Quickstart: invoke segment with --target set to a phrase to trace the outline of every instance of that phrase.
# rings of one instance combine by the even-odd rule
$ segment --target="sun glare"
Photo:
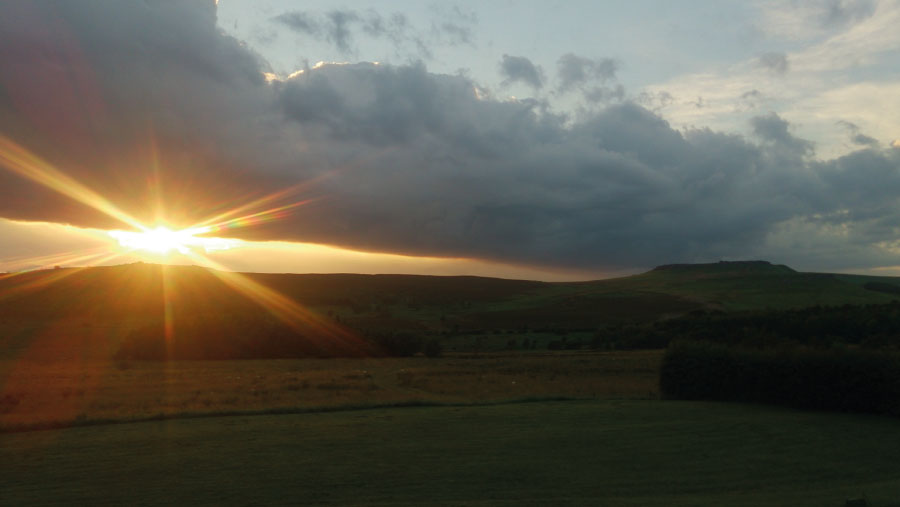
[[[107,232],[110,236],[117,240],[120,246],[126,249],[139,251],[161,255],[167,255],[174,252],[186,255],[195,249],[201,249],[207,253],[212,251],[227,250],[238,245],[239,241],[230,239],[199,237],[197,235],[209,232],[213,229],[209,227],[192,228],[180,230],[172,230],[164,226],[157,226],[156,228],[148,229],[138,232],[115,230]]]

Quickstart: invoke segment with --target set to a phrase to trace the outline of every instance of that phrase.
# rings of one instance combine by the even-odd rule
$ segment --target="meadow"
[[[900,468],[896,418],[798,411],[749,405],[643,400],[591,400],[473,406],[396,408],[317,413],[169,420],[0,435],[0,494],[5,505],[366,505],[370,506],[459,505],[761,506],[842,506],[847,498],[866,498],[872,507],[900,506]]]
[[[534,398],[658,398],[658,375],[662,351],[633,352],[561,352],[457,354],[435,359],[422,357],[402,358],[199,361],[95,361],[79,363],[5,360],[0,363],[0,431],[5,431],[160,418],[224,414],[305,411],[353,407],[431,403],[483,403]]]
[[[235,279],[203,269],[138,265],[29,273],[0,278],[0,504],[101,504],[522,505],[842,505],[846,498],[864,497],[875,507],[900,506],[897,417],[801,411],[785,407],[661,399],[660,379],[664,350],[614,350],[687,338],[745,347],[775,343],[805,348],[844,340],[844,347],[892,345],[892,339],[856,339],[863,335],[895,336],[897,279],[797,273],[788,267],[752,262],[662,267],[641,275],[605,281],[561,284],[466,277],[330,275],[246,275],[245,291],[233,289]],[[387,342],[410,339],[441,344],[441,357],[393,357]],[[335,337],[366,348],[315,348]],[[859,305],[802,309],[813,304]],[[151,360],[135,359],[148,349]]]

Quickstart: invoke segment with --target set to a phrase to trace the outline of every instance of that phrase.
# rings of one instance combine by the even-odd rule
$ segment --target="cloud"
[[[872,0],[814,0],[787,3],[775,0],[756,2],[762,13],[761,30],[766,33],[790,39],[811,39],[851,29],[856,25],[865,22],[875,14],[878,4]]]
[[[730,131],[743,132],[750,116],[766,110],[774,109],[794,123],[801,136],[818,140],[816,154],[821,157],[839,156],[855,148],[846,142],[845,131],[833,128],[836,119],[845,119],[855,123],[868,133],[894,133],[900,128],[897,95],[900,83],[892,72],[896,49],[900,43],[900,32],[896,28],[900,22],[900,5],[896,2],[877,2],[873,15],[850,24],[840,30],[835,29],[822,32],[808,42],[790,42],[792,52],[784,54],[788,71],[781,75],[766,67],[761,67],[758,56],[723,68],[679,76],[668,81],[646,87],[641,91],[651,95],[665,90],[674,98],[662,111],[673,124],[681,128],[699,125]],[[794,6],[806,6],[806,2],[790,4],[779,2],[771,6],[772,12],[791,12]],[[696,96],[703,96],[704,107],[699,109],[691,103]],[[760,94],[754,99],[743,94],[755,89]],[[772,59],[777,70],[780,56]]]
[[[316,16],[311,13],[303,11],[293,11],[284,13],[275,17],[274,20],[286,26],[295,32],[315,38],[323,36],[341,52],[345,54],[353,53],[353,38],[352,25],[367,23],[357,12],[350,10],[332,10],[320,16]],[[380,28],[380,16],[369,20],[367,27],[376,26]],[[375,36],[384,34],[376,30]]]
[[[620,84],[616,84],[615,86],[605,87],[607,86],[598,86],[592,87],[583,91],[583,95],[588,102],[597,103],[602,103],[625,100],[626,92],[624,86]]]
[[[434,40],[443,45],[455,46],[462,45],[474,45],[475,41],[474,28],[478,22],[477,15],[472,11],[465,11],[457,5],[433,4],[430,8],[435,19],[431,26],[431,33]]]
[[[673,103],[675,99],[670,93],[664,90],[655,92],[643,91],[635,98],[635,102],[653,111],[657,112],[667,107]]]
[[[879,143],[877,140],[869,136],[862,134],[857,134],[852,136],[852,140],[856,145],[865,146],[875,146]]]
[[[160,201],[167,218],[186,225],[274,192],[301,185],[299,193],[270,205],[315,199],[282,218],[256,227],[228,229],[227,236],[251,239],[305,241],[371,251],[486,259],[516,264],[592,269],[645,267],[662,263],[757,257],[795,252],[800,244],[812,245],[809,257],[797,257],[800,267],[897,261],[891,249],[900,221],[900,150],[867,147],[828,161],[813,160],[811,143],[795,135],[786,119],[774,113],[752,118],[753,139],[703,128],[677,130],[658,114],[628,100],[588,112],[567,122],[538,101],[496,100],[478,93],[479,84],[464,76],[430,73],[425,65],[320,65],[281,81],[265,82],[267,64],[240,42],[224,35],[215,25],[215,11],[198,3],[94,1],[14,3],[0,20],[0,131],[142,220],[153,221]],[[7,171],[0,171],[0,217],[73,223],[84,226],[122,228],[120,223]],[[524,65],[508,73],[537,83]]]
[[[314,11],[289,11],[271,18],[275,23],[288,28],[298,35],[328,42],[344,55],[353,55],[356,51],[357,40],[361,37],[371,40],[382,40],[390,42],[398,54],[430,59],[432,55],[431,45],[437,43],[453,45],[462,44],[471,44],[473,40],[472,27],[476,21],[473,15],[466,14],[457,7],[440,9],[436,14],[440,14],[441,20],[432,23],[430,30],[423,30],[413,25],[404,13],[396,12],[384,15],[374,10],[361,11],[348,9],[336,9],[322,12]]]
[[[776,113],[773,112],[763,116],[757,116],[751,119],[751,123],[754,134],[765,142],[774,147],[799,156],[803,156],[812,154],[814,147],[813,143],[796,137],[789,132],[789,123],[783,119]]]
[[[765,95],[757,89],[752,89],[739,95],[739,109],[753,110],[758,108],[761,102],[765,101]]]
[[[789,70],[789,64],[787,56],[783,53],[769,52],[771,53],[766,53],[760,56],[758,60],[758,65],[763,68],[777,75],[783,75]]]
[[[504,54],[499,65],[501,75],[504,79],[502,85],[507,86],[516,82],[521,82],[531,87],[536,90],[541,89],[544,85],[545,78],[542,69],[538,66],[534,65],[527,57],[517,56],[512,56]]]
[[[284,25],[297,32],[306,34],[315,37],[320,35],[322,28],[319,20],[314,18],[310,13],[302,11],[291,11],[276,16],[274,20]]]
[[[592,59],[569,53],[560,57],[557,62],[557,70],[559,82],[558,91],[562,94],[589,83],[597,82],[602,83],[615,79],[619,64],[612,58]]]
[[[822,24],[826,26],[846,26],[864,20],[873,15],[875,8],[875,3],[871,0],[830,0],[824,3],[824,12],[822,18]]]
[[[859,126],[851,122],[843,120],[839,120],[835,123],[845,128],[849,131],[851,142],[858,146],[874,147],[878,145],[878,141],[876,139],[862,133]]]
[[[593,104],[600,104],[624,100],[626,94],[624,86],[619,83],[615,83],[619,62],[610,58],[592,59],[569,53],[560,57],[557,62],[558,85],[555,92],[563,95],[577,90],[587,102]],[[650,96],[643,96],[641,100],[648,100]]]
[[[829,27],[820,33],[815,34],[815,43],[791,55],[791,68],[796,71],[828,71],[871,66],[885,62],[893,62],[893,53],[900,42],[900,31],[895,29],[900,20],[900,6],[895,2],[880,2],[874,5],[871,15],[850,17],[846,23]]]

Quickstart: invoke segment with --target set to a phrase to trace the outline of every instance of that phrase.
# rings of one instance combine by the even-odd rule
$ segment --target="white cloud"
[[[866,4],[831,2],[784,4],[763,3],[763,13],[770,33],[792,32],[805,33],[814,29],[821,39],[805,42],[789,53],[770,53],[714,71],[681,76],[666,82],[646,87],[644,91],[651,95],[667,92],[674,99],[660,111],[677,126],[708,126],[730,131],[747,132],[746,121],[753,115],[774,110],[793,124],[801,135],[816,142],[818,157],[830,158],[857,148],[851,143],[845,142],[845,133],[834,125],[839,120],[854,122],[867,135],[886,141],[900,131],[900,77],[894,65],[900,49],[900,2],[892,0],[871,4],[871,13]],[[775,74],[760,66],[760,62],[783,63]],[[838,17],[842,23],[827,24],[828,15],[835,9],[844,13]]]
[[[838,119],[854,123],[861,132],[887,144],[900,129],[900,82],[863,82],[826,90],[793,101],[785,111],[785,116],[794,120],[803,122],[800,132],[807,137],[819,139],[818,152],[820,157],[827,158],[858,148],[847,141],[845,130],[834,124]]]
[[[819,38],[854,25],[872,16],[879,2],[872,0],[806,0],[802,1],[760,0],[755,3],[761,17],[756,27],[771,37],[797,41]]]
[[[793,53],[790,58],[793,69],[799,72],[820,72],[833,71],[877,65],[885,62],[880,58],[886,53],[900,51],[900,2],[892,1],[885,1],[878,4],[877,8],[871,16],[845,30],[830,36],[823,41]]]

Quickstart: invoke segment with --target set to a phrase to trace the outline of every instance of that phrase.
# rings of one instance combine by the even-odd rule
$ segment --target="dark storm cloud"
[[[542,69],[538,66],[534,65],[527,57],[517,56],[512,56],[504,54],[499,64],[499,68],[501,75],[504,79],[502,84],[507,85],[517,82],[521,82],[537,90],[544,86],[544,77]]]
[[[240,43],[217,30],[212,7],[200,3],[96,1],[12,3],[0,20],[0,130],[143,220],[152,218],[158,185],[168,213],[189,223],[301,182],[309,184],[296,198],[319,198],[283,219],[253,228],[229,230],[229,235],[255,239],[308,241],[376,251],[482,258],[529,264],[589,267],[643,267],[663,263],[754,257],[803,251],[818,264],[885,261],[880,245],[895,238],[900,221],[900,150],[864,149],[828,162],[812,160],[812,144],[793,135],[787,122],[774,113],[752,119],[753,139],[702,129],[676,131],[662,117],[632,102],[617,103],[570,121],[551,113],[541,101],[497,101],[478,94],[478,84],[466,77],[430,73],[424,65],[326,65],[305,71],[284,82],[265,83],[266,63]],[[108,227],[121,225],[8,172],[0,170],[0,216]]]
[[[786,74],[789,69],[789,62],[787,56],[783,53],[770,52],[762,55],[758,58],[757,62],[759,66],[775,74],[780,75]]]
[[[271,110],[261,72],[268,70],[266,63],[236,40],[222,35],[215,23],[214,2],[128,2],[94,0],[83,2],[11,2],[4,5],[0,25],[0,132],[26,145],[85,184],[124,203],[148,200],[147,175],[132,166],[145,167],[157,144],[162,162],[178,184],[168,189],[174,214],[187,213],[200,202],[189,203],[188,190],[220,195],[216,199],[238,198],[244,191],[235,186],[257,179],[246,171],[247,157],[252,157],[255,131],[248,132],[248,121],[266,124],[276,120],[279,112]],[[92,223],[121,226],[97,213],[31,185],[4,170],[0,174],[0,206],[7,217]],[[174,177],[180,171],[186,178]]]

